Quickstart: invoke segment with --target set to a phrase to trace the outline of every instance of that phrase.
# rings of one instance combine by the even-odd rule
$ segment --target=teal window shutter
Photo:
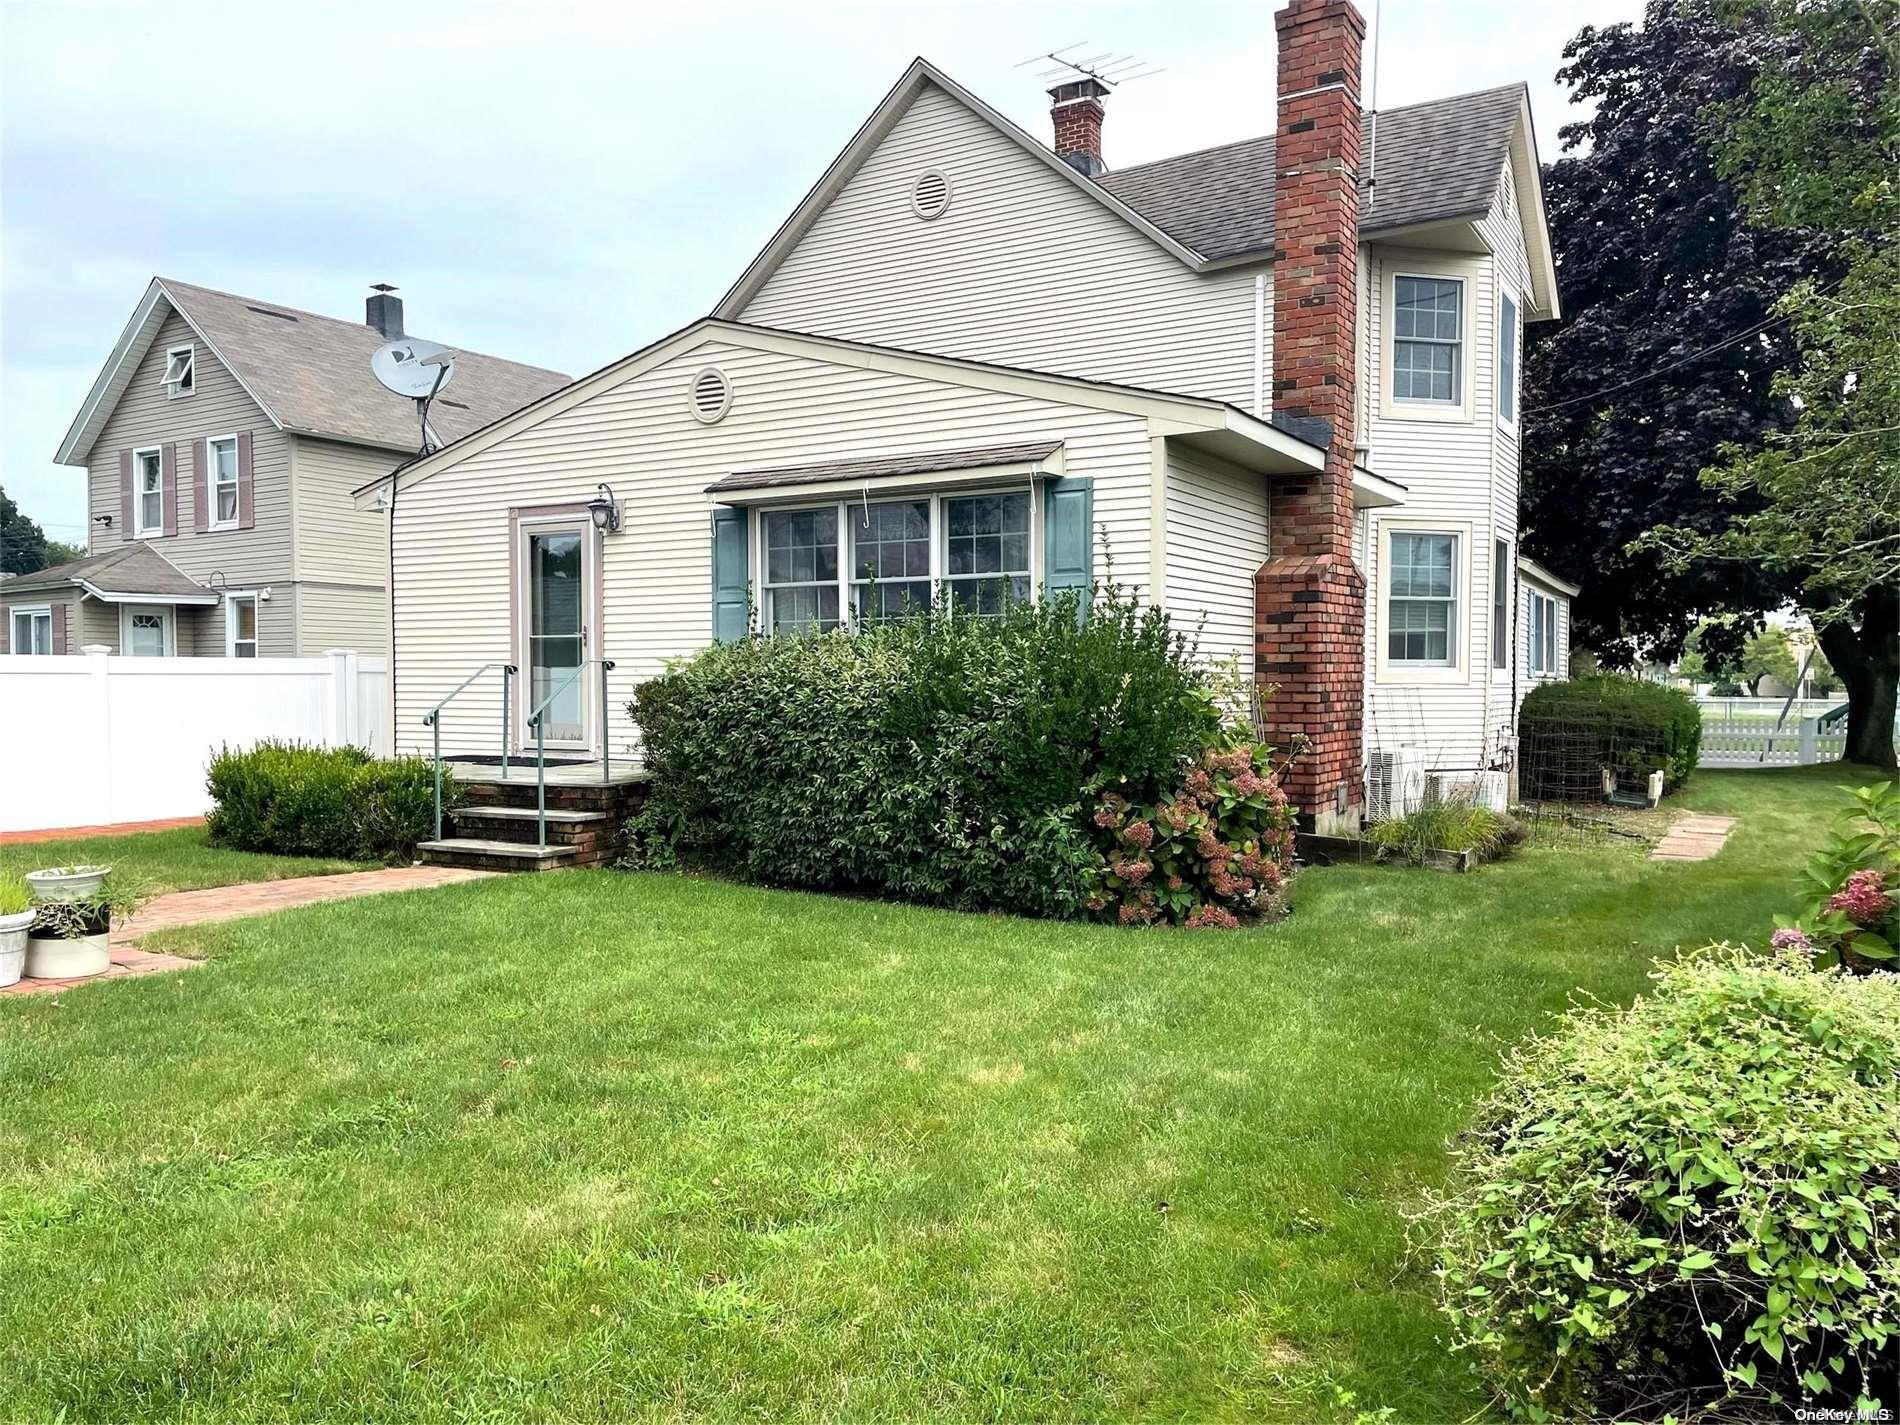
[[[748,630],[748,529],[747,510],[717,506],[714,510],[712,592],[712,612],[713,634],[715,642],[735,641],[744,637]]]
[[[1044,489],[1044,533],[1045,539],[1044,584],[1045,596],[1055,596],[1071,591],[1078,593],[1080,612],[1086,615],[1093,578],[1093,539],[1092,480],[1084,478],[1062,478],[1046,482]]]

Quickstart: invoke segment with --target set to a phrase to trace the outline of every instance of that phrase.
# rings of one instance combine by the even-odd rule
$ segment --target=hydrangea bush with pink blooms
[[[1170,922],[1192,928],[1230,928],[1281,909],[1292,860],[1295,817],[1272,766],[1269,747],[1247,740],[1221,739],[1202,752],[1179,786],[1152,803],[1137,804],[1114,792],[1102,796],[1092,818],[1103,850],[1105,869],[1089,907],[1128,926]]]
[[[1900,943],[1900,789],[1890,782],[1849,790],[1854,804],[1844,813],[1829,842],[1804,868],[1805,905],[1799,922],[1782,917],[1771,941],[1777,948],[1802,948],[1864,974],[1874,968],[1900,968],[1895,956]]]

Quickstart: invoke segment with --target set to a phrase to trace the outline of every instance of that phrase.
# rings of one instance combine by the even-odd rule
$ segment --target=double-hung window
[[[1388,584],[1387,661],[1415,665],[1449,666],[1456,662],[1457,540],[1456,534],[1395,531],[1391,534]]]
[[[839,626],[841,616],[838,571],[838,506],[764,514],[762,522],[765,553],[764,614],[766,629],[775,634],[811,629],[828,630]]]
[[[254,658],[258,657],[257,642],[257,599],[255,593],[233,593],[226,596],[226,654],[233,658]]]
[[[235,527],[240,519],[238,437],[230,436],[209,440],[207,444],[209,469],[208,482],[211,516],[209,523],[212,528]]]
[[[1463,400],[1461,388],[1463,337],[1463,283],[1460,279],[1402,275],[1394,278],[1393,400],[1456,406]]]
[[[168,348],[165,370],[162,379],[168,398],[174,399],[191,395],[195,384],[195,351],[191,344]]]
[[[1509,594],[1511,571],[1509,554],[1510,546],[1506,540],[1494,540],[1494,565],[1492,579],[1492,627],[1491,632],[1493,668],[1501,670],[1509,667]]]
[[[1557,652],[1556,601],[1533,590],[1529,594],[1529,612],[1530,672],[1537,674],[1549,674],[1556,671]]]
[[[1516,426],[1517,364],[1519,339],[1517,305],[1510,295],[1502,295],[1500,305],[1498,340],[1499,344],[1497,401],[1499,420],[1507,426]]]
[[[9,612],[9,651],[16,655],[43,655],[52,653],[52,615],[50,606],[27,607],[15,606]]]
[[[152,448],[133,451],[133,492],[134,538],[163,534],[163,463],[160,448]]]
[[[1032,499],[1028,489],[991,492],[938,494],[879,500],[843,500],[809,508],[761,511],[763,625],[769,633],[835,629],[848,623],[862,625],[930,607],[939,596],[956,615],[998,615],[1009,602],[1032,597]]]

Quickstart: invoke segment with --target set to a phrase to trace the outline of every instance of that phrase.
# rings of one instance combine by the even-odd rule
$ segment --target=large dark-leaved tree
[[[1710,112],[1746,97],[1756,71],[1776,55],[1780,41],[1767,24],[1732,24],[1706,0],[1651,0],[1642,24],[1584,28],[1567,46],[1559,76],[1594,113],[1562,130],[1566,155],[1545,170],[1547,209],[1556,251],[1563,320],[1529,329],[1525,368],[1524,515],[1526,552],[1580,582],[1574,637],[1613,665],[1674,656],[1704,614],[1732,614],[1708,636],[1735,644],[1703,651],[1733,660],[1761,613],[1786,605],[1799,590],[1799,577],[1756,561],[1670,559],[1666,550],[1630,547],[1660,524],[1718,534],[1740,509],[1698,479],[1726,445],[1757,446],[1793,419],[1774,378],[1797,362],[1796,346],[1775,305],[1801,278],[1827,271],[1829,246],[1823,236],[1751,225],[1713,150]]]

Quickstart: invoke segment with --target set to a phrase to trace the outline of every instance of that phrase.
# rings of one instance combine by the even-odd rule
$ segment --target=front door
[[[588,655],[592,617],[592,528],[590,520],[523,523],[520,528],[518,604],[523,645],[519,652],[524,698],[524,747],[534,746],[534,731],[525,718],[545,702],[545,745],[569,750],[588,747],[592,710],[589,692],[597,685],[582,666]]]

